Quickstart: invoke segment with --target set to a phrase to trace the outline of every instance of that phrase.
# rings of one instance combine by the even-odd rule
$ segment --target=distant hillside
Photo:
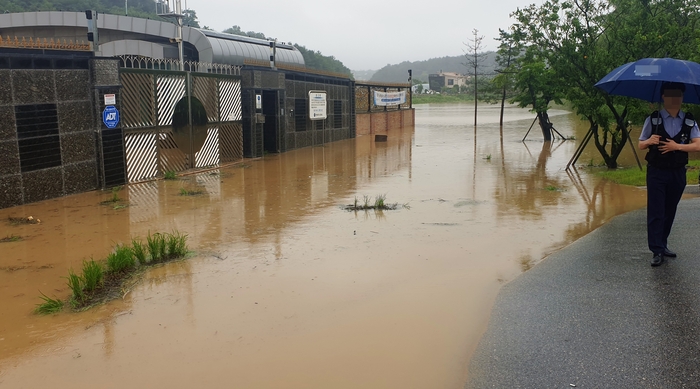
[[[407,82],[408,78],[408,69],[412,69],[414,83],[419,80],[424,83],[428,83],[428,75],[432,73],[445,72],[451,72],[463,74],[469,74],[474,71],[465,66],[466,60],[464,56],[454,56],[450,57],[435,58],[422,61],[410,62],[406,61],[395,65],[388,65],[379,70],[371,77],[370,81],[381,82]],[[495,60],[496,52],[486,52],[484,60],[479,67],[479,74],[493,74],[496,66]]]
[[[352,70],[352,74],[353,74],[355,80],[361,80],[366,81],[370,80],[372,76],[376,73],[376,70]]]

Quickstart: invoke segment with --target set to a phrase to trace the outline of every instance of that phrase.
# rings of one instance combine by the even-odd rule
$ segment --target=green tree
[[[600,0],[547,0],[540,7],[533,5],[516,11],[513,15],[517,21],[515,28],[523,32],[524,41],[532,47],[537,47],[542,60],[562,87],[564,95],[576,112],[587,121],[597,149],[609,168],[616,168],[618,156],[629,138],[628,121],[632,112],[641,110],[644,103],[638,100],[609,95],[592,86],[616,66],[645,57],[684,57],[699,50],[689,42],[697,42],[698,34],[695,28],[698,18],[698,6],[684,0],[614,0],[609,2]]]
[[[499,28],[499,38],[495,38],[500,42],[499,44],[496,56],[496,62],[497,66],[495,70],[496,75],[491,81],[494,87],[501,91],[500,102],[500,126],[503,126],[503,122],[505,103],[508,97],[512,97],[515,86],[515,75],[517,72],[517,61],[524,49],[521,36],[516,32],[510,33]]]
[[[303,46],[297,44],[293,44],[301,53],[304,58],[305,63],[307,67],[314,69],[338,73],[348,75],[348,77],[352,78],[352,74],[351,70],[333,56],[325,56],[319,51],[310,50]]]
[[[189,9],[187,9],[183,11],[183,26],[186,26],[198,28],[200,27],[199,23],[197,19],[196,11]]]
[[[250,31],[246,32],[242,31],[240,26],[236,25],[235,25],[230,28],[224,30],[223,32],[225,33],[243,36],[246,36],[261,39],[267,39],[265,35],[265,34],[253,31]]]

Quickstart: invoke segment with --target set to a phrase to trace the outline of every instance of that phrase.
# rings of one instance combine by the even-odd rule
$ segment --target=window
[[[20,167],[22,172],[26,172],[53,167],[61,165],[61,153],[56,104],[38,104],[32,105],[15,106],[15,113],[20,159]]]
[[[448,79],[448,86],[453,86],[454,84],[454,79]]]

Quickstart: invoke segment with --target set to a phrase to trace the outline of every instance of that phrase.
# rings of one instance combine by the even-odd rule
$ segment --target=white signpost
[[[310,120],[323,120],[327,118],[326,97],[326,91],[309,91],[309,116]]]

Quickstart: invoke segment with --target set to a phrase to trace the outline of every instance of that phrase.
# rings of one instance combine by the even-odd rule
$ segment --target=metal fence
[[[127,182],[136,182],[156,178],[170,171],[177,172],[195,168],[206,168],[243,159],[242,111],[241,106],[241,85],[240,76],[188,72],[121,68],[120,73],[122,88],[120,92],[121,116],[126,154]]]

